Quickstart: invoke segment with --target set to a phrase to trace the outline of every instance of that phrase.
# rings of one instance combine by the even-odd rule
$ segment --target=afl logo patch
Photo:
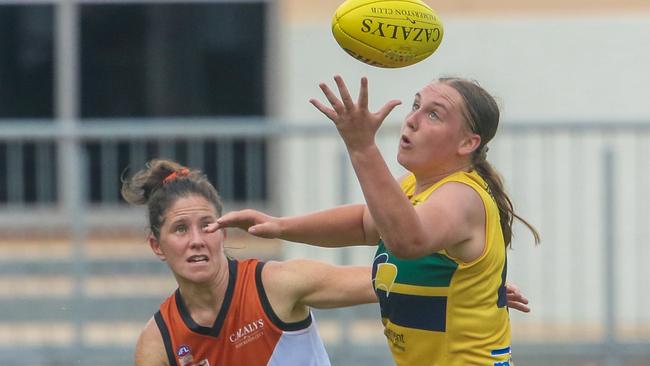
[[[182,357],[190,353],[191,351],[188,345],[181,345],[177,350],[177,357]]]

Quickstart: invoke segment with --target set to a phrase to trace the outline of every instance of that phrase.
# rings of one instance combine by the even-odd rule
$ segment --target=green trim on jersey
[[[390,259],[389,262],[394,264],[400,269],[394,282],[398,283],[421,286],[442,287],[448,287],[457,268],[458,264],[446,256],[438,253],[415,259],[401,259],[392,255],[381,239],[378,246],[375,256],[376,257],[383,253],[387,253]]]

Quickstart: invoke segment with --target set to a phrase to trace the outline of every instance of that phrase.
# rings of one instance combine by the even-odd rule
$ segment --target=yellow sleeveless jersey
[[[373,265],[373,286],[379,299],[384,331],[395,362],[399,366],[512,366],[510,347],[510,324],[506,301],[505,281],[507,268],[505,246],[496,203],[488,192],[487,183],[475,172],[456,172],[436,183],[423,192],[414,196],[415,179],[412,174],[403,181],[402,188],[414,206],[425,201],[434,190],[448,182],[458,182],[469,185],[481,196],[486,212],[486,241],[484,251],[479,258],[470,263],[464,263],[452,257],[443,250],[417,259],[398,259],[389,252],[382,241],[379,242]]]

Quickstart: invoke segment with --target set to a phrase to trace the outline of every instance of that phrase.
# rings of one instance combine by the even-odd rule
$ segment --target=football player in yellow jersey
[[[368,81],[362,77],[358,100],[354,102],[343,80],[339,75],[334,77],[340,98],[324,83],[319,84],[330,106],[314,99],[309,100],[315,107],[333,121],[346,147],[367,204],[348,205],[301,216],[275,218],[250,209],[223,215],[209,230],[225,227],[239,227],[256,236],[282,239],[327,247],[358,245],[377,245],[377,251],[373,265],[373,286],[378,297],[387,340],[397,365],[455,366],[466,365],[512,366],[510,343],[510,326],[506,303],[506,248],[511,244],[513,219],[518,218],[531,230],[537,244],[540,238],[535,228],[516,215],[499,176],[486,159],[487,144],[495,136],[499,120],[499,109],[492,96],[476,83],[462,78],[442,78],[427,84],[415,94],[413,104],[402,126],[397,160],[410,173],[399,179],[393,178],[375,142],[375,135],[385,118],[401,101],[391,100],[374,113],[368,110]]]

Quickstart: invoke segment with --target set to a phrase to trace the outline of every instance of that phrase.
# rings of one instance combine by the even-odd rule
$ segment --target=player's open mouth
[[[404,135],[402,135],[401,138],[401,145],[410,145],[411,143],[410,139]]]
[[[188,262],[193,263],[206,262],[209,260],[207,256],[203,255],[196,255],[189,257],[187,260]]]

